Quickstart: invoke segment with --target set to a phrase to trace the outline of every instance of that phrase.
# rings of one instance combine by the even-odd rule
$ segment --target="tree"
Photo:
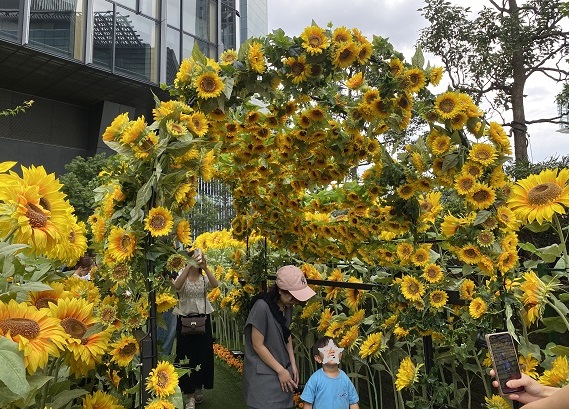
[[[106,156],[103,152],[92,157],[85,158],[78,156],[65,166],[67,173],[61,176],[60,180],[65,186],[61,189],[67,196],[69,201],[75,209],[75,214],[79,220],[86,221],[93,211],[94,201],[94,194],[93,190],[98,186],[99,181],[97,177],[107,162]]]
[[[561,27],[560,22],[565,17],[560,0],[528,0],[519,5],[517,0],[489,0],[474,19],[470,19],[471,8],[454,5],[449,1],[425,0],[426,6],[420,10],[431,25],[422,31],[419,42],[423,49],[440,57],[445,65],[453,87],[471,95],[478,104],[485,98],[491,105],[491,109],[496,111],[512,109],[512,122],[504,124],[511,127],[514,138],[516,160],[528,161],[526,132],[528,125],[542,122],[561,123],[561,117],[526,119],[524,100],[524,88],[529,77],[540,74],[556,82],[567,80],[569,71],[562,68],[569,50],[569,33]]]

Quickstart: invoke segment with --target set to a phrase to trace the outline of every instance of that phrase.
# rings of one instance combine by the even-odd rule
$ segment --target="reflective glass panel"
[[[224,49],[236,49],[236,16],[235,9],[226,5],[222,2],[221,9],[221,29],[220,40],[223,45]]]
[[[129,75],[145,79],[153,82],[157,82],[157,43],[156,39],[158,30],[157,25],[155,21],[141,15],[137,15],[123,8],[117,7],[116,21],[115,25],[116,29],[115,40],[115,71]]]
[[[166,37],[166,80],[167,84],[173,84],[176,74],[179,68],[181,62],[180,49],[180,32],[168,26]]]
[[[136,11],[137,9],[137,0],[114,0],[116,3],[127,7],[131,9]]]
[[[167,17],[166,15],[167,24],[173,27],[180,28],[180,19],[181,9],[180,0],[167,0]],[[188,4],[193,2],[187,2]]]
[[[93,63],[99,66],[104,67],[110,70],[112,67],[112,50],[113,28],[113,5],[105,0],[94,0],[94,16],[93,39]]]
[[[149,16],[157,19],[159,17],[158,12],[158,4],[157,0],[141,0],[140,8],[142,13]]]
[[[29,44],[67,57],[81,59],[83,54],[84,35],[85,31],[84,26],[84,6],[82,0],[61,0],[56,2],[32,1],[30,7],[30,19]]]
[[[184,33],[183,35],[182,54],[182,59],[190,57],[195,43],[195,38],[191,36]]]
[[[20,13],[19,10],[19,0],[5,0],[0,3],[0,37],[14,42],[19,42],[19,38],[18,31]]]

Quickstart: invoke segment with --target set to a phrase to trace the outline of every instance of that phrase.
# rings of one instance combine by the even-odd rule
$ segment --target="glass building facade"
[[[101,140],[102,133],[117,115],[127,112],[131,120],[142,115],[150,119],[155,105],[154,94],[162,101],[170,97],[159,84],[172,84],[182,60],[190,56],[196,46],[208,57],[216,59],[226,49],[235,49],[250,36],[266,35],[266,0],[0,0],[0,110],[12,108],[32,99],[35,105],[24,114],[0,118],[0,161],[13,160],[25,165],[44,165],[49,172],[64,173],[64,165],[77,156],[90,156],[109,149]]]

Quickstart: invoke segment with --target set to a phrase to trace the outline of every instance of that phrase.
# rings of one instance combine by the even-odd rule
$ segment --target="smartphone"
[[[498,383],[499,393],[503,395],[524,391],[524,387],[510,388],[506,386],[506,382],[512,379],[521,379],[521,371],[519,366],[518,357],[513,338],[509,332],[499,332],[485,335],[486,341]]]

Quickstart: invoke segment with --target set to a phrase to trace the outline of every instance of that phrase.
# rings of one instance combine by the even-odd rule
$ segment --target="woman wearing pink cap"
[[[257,409],[267,408],[276,409],[287,409],[293,406],[293,393],[298,384],[298,375],[292,343],[292,339],[289,327],[292,317],[292,309],[295,305],[306,301],[316,294],[308,285],[303,272],[295,266],[287,265],[279,269],[276,274],[276,282],[267,293],[260,294],[253,298],[250,311],[245,326],[245,354],[243,372],[243,391],[248,408]]]

